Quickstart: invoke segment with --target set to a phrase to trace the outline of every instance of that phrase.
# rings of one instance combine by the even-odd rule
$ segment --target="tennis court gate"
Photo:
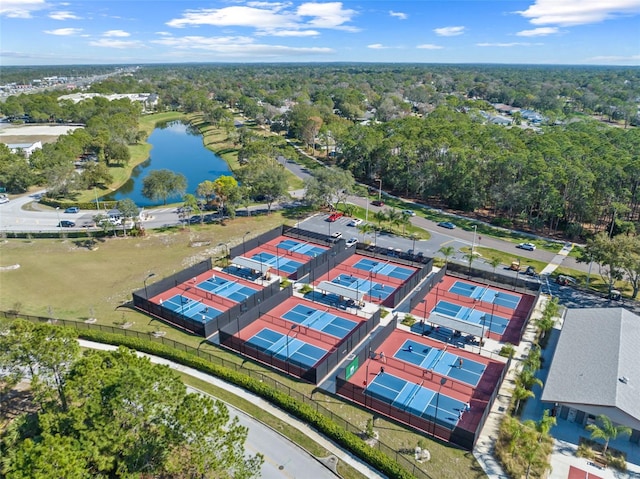
[[[378,326],[380,319],[380,310],[378,310],[364,322],[362,322],[346,336],[312,367],[308,368],[278,358],[273,353],[262,351],[236,336],[241,331],[255,321],[261,316],[281,304],[293,295],[293,287],[291,285],[274,295],[268,298],[257,307],[247,311],[220,329],[219,334],[220,345],[273,367],[314,384],[318,384],[374,329]]]
[[[135,308],[158,319],[171,325],[206,338],[211,336],[218,332],[220,328],[232,322],[244,312],[253,309],[279,291],[280,287],[278,282],[272,283],[248,297],[244,301],[233,306],[209,321],[203,323],[182,315],[177,311],[172,311],[148,300],[146,293],[150,298],[183,284],[193,278],[212,269],[212,260],[208,259],[139,290],[133,292],[133,304]],[[215,301],[212,301],[212,306],[215,306]]]

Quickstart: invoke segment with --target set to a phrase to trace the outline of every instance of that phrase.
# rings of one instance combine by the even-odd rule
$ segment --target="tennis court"
[[[374,282],[367,279],[358,278],[347,274],[341,274],[332,280],[333,283],[348,287],[355,290],[365,292],[371,297],[380,299],[381,300],[386,298],[395,291],[395,287]]]
[[[185,296],[179,294],[161,302],[162,307],[163,307],[187,317],[205,323],[222,313],[220,311],[214,308],[197,300],[191,299]]]
[[[314,366],[328,351],[312,345],[298,339],[272,330],[267,328],[264,328],[246,341],[250,345],[263,352],[270,353],[275,357],[299,366],[309,368]]]
[[[414,364],[424,369],[436,372],[440,374],[465,383],[475,387],[479,383],[480,379],[486,368],[484,364],[465,358],[463,358],[462,367],[460,363],[461,356],[447,352],[446,348],[442,350],[419,343],[411,340],[407,340],[394,355],[394,358],[410,363]]]
[[[204,290],[219,296],[227,298],[237,302],[242,302],[256,293],[256,290],[243,285],[236,281],[232,281],[224,278],[213,275],[212,277],[198,284],[197,287]]]
[[[366,258],[364,258],[353,265],[354,268],[360,269],[365,271],[384,275],[402,280],[408,279],[414,272],[414,270],[398,266],[389,262],[378,261]]]
[[[287,239],[280,242],[277,246],[277,248],[282,249],[293,252],[306,255],[311,257],[315,257],[325,252],[327,249],[313,244],[301,242],[290,239]]]
[[[377,374],[373,381],[365,388],[365,393],[372,397],[417,416],[432,421],[437,417],[437,423],[452,430],[457,424],[460,417],[460,412],[465,410],[466,404],[460,401],[422,386],[422,384],[415,384],[386,372]],[[436,411],[436,401],[439,405]]]
[[[503,336],[510,319],[499,316],[452,303],[440,300],[431,312],[440,315],[458,319],[475,324],[482,325],[490,331]]]
[[[279,272],[284,272],[290,274],[296,272],[298,268],[302,265],[302,263],[282,256],[279,257],[270,253],[263,252],[252,255],[252,259],[265,263],[273,267]]]
[[[343,338],[353,330],[357,324],[356,322],[334,315],[328,312],[315,309],[305,305],[299,304],[287,312],[282,315],[283,318],[303,326],[323,332],[338,338]]]
[[[520,296],[515,295],[493,289],[489,287],[484,287],[460,281],[457,281],[450,287],[449,292],[463,296],[469,297],[475,299],[511,309],[516,309],[520,301]]]

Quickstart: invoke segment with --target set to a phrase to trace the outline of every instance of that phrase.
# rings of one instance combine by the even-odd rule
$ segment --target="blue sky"
[[[392,62],[620,65],[640,65],[640,0],[420,0],[406,1],[366,0],[289,2],[254,1],[128,0],[93,1],[0,0],[0,65],[17,65],[212,62]]]

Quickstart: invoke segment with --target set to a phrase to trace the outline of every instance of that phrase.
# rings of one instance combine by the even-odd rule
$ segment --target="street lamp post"
[[[435,433],[437,424],[438,409],[439,401],[440,391],[443,385],[447,382],[447,378],[443,376],[440,380],[440,384],[436,398],[435,414],[434,421],[433,433],[432,436],[435,437]]]
[[[155,273],[152,272],[148,274],[148,275],[143,281],[145,293],[145,299],[149,300],[148,299],[147,284],[146,284],[148,279],[155,276]]]
[[[60,219],[60,214],[59,212],[60,208],[58,207],[56,207],[56,210],[58,222],[58,226],[61,230],[62,226]]]
[[[252,232],[248,231],[243,235],[242,239],[243,249],[243,256],[246,255],[245,237]]]
[[[415,246],[416,237],[415,233],[411,235],[412,239],[412,262],[416,255]]]
[[[287,374],[291,373],[290,372],[289,350],[289,344],[290,334],[297,326],[297,324],[293,324],[295,325],[291,325],[290,329],[287,333],[286,348],[286,354]]]
[[[378,201],[381,201],[381,195],[382,189],[381,191],[382,184],[382,180],[383,179],[379,178],[377,180],[379,183],[379,190]]]

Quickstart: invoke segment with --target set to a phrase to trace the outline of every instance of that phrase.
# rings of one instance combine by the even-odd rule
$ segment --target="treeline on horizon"
[[[612,228],[614,232],[635,231],[639,219],[640,145],[638,107],[640,100],[640,69],[628,67],[530,66],[500,65],[340,64],[188,64],[184,65],[144,65],[133,72],[93,84],[88,91],[103,93],[158,93],[158,111],[201,112],[212,125],[229,119],[222,111],[232,108],[243,111],[246,117],[276,132],[300,140],[310,151],[352,172],[356,180],[375,185],[381,178],[385,190],[411,198],[463,211],[487,210],[496,217],[495,222],[507,226],[515,224],[535,230],[562,231],[574,237]],[[72,121],[86,121],[86,106],[57,101],[60,91],[10,97],[0,106],[4,116],[26,114],[34,118],[56,118]],[[496,115],[492,102],[536,111],[545,117],[542,125],[524,129],[526,122],[516,112],[512,128],[487,123],[486,114]],[[264,154],[255,135],[234,133],[245,156]],[[100,116],[100,101],[91,103],[92,114]]]

